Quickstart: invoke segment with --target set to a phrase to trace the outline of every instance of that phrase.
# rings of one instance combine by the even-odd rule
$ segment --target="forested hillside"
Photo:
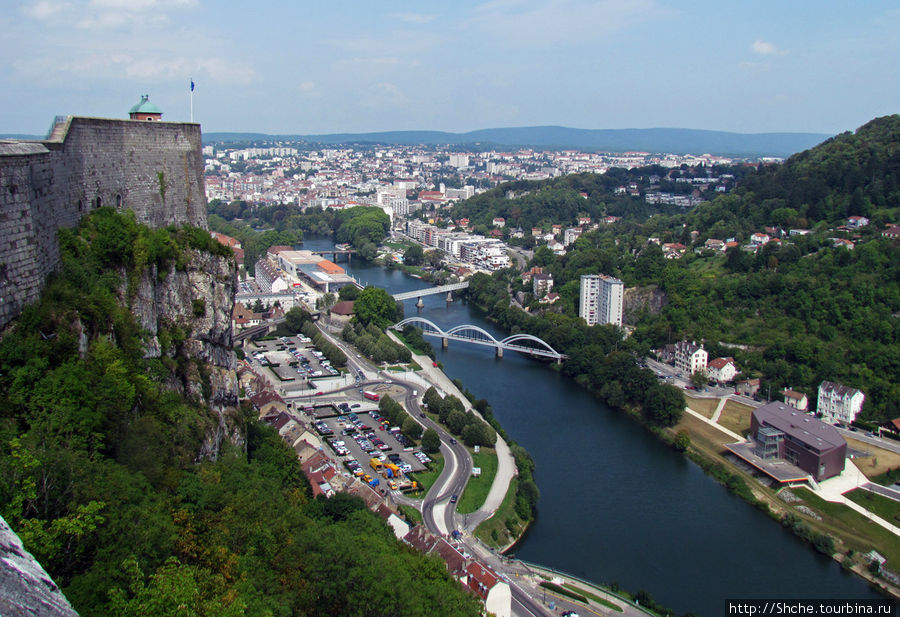
[[[732,194],[722,195],[683,213],[636,216],[586,233],[561,257],[542,247],[536,250],[533,262],[553,275],[554,289],[562,298],[550,309],[527,297],[534,317],[519,316],[496,296],[497,287],[473,283],[473,294],[507,326],[529,330],[567,351],[579,367],[589,367],[578,358],[589,357],[596,366],[610,344],[598,345],[577,322],[579,275],[603,272],[621,278],[627,287],[654,287],[664,293],[665,304],[659,313],[645,311],[634,316],[634,334],[621,345],[639,353],[684,339],[704,341],[711,357],[733,356],[745,377],[762,377],[764,393],[777,397],[784,386],[806,392],[813,400],[821,380],[835,381],[862,389],[867,395],[864,418],[885,419],[900,416],[900,249],[896,240],[881,236],[886,226],[900,223],[900,115],[873,120],[854,133],[842,134],[785,162],[745,172]],[[560,190],[558,180],[532,187],[528,196],[505,201],[508,212],[546,208],[544,216],[551,217],[555,201],[537,203],[543,191]],[[506,272],[494,276],[515,291],[530,292],[530,288]],[[705,248],[706,239],[733,240],[736,244],[725,253]],[[750,235],[766,231],[774,240],[756,247],[749,246]],[[846,227],[850,215],[871,217],[869,225],[855,228]],[[682,252],[663,253],[663,243],[682,243]],[[584,205],[604,202],[605,196],[591,192]],[[571,211],[562,207],[557,222],[568,224]],[[491,203],[476,199],[465,209]],[[802,229],[803,235],[788,234],[791,228]]]
[[[548,181],[520,181],[504,184],[454,205],[450,216],[455,220],[468,217],[471,225],[490,227],[493,219],[497,217],[505,218],[508,227],[520,227],[529,233],[532,227],[548,227],[555,222],[569,227],[576,224],[579,216],[589,216],[596,220],[599,216],[611,215],[642,219],[659,211],[659,207],[651,206],[640,199],[614,193],[615,188],[656,172],[666,173],[662,168],[653,167],[636,170],[613,169],[605,174],[574,174]]]
[[[205,367],[184,353],[185,328],[175,325],[160,334],[161,357],[146,357],[147,338],[128,306],[147,267],[156,266],[160,282],[191,266],[192,261],[213,252],[227,258],[231,251],[213,241],[205,231],[190,228],[153,230],[137,225],[132,218],[103,208],[86,217],[78,230],[61,231],[62,271],[48,284],[40,303],[26,308],[0,339],[0,511],[83,616],[242,615],[275,616],[306,615],[478,615],[480,603],[449,577],[442,561],[423,557],[397,542],[387,526],[354,497],[314,500],[291,449],[246,406],[235,413],[236,434],[216,451],[202,457],[204,437],[217,423],[206,403],[211,387]],[[193,304],[194,316],[211,308]]]
[[[792,156],[782,165],[763,166],[757,174],[748,176],[740,187],[741,194],[754,194],[759,207],[753,213],[755,219],[766,218],[768,223],[795,225],[790,218],[805,219],[810,225],[820,221],[837,221],[852,215],[875,216],[880,208],[897,208],[900,203],[900,114],[874,119],[854,132],[845,132],[816,147]]]

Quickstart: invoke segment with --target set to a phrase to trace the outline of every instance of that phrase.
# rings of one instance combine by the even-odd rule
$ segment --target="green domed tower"
[[[154,104],[149,101],[149,95],[144,94],[141,98],[141,101],[130,109],[129,114],[130,119],[134,120],[155,121],[160,121],[162,116],[162,111]]]

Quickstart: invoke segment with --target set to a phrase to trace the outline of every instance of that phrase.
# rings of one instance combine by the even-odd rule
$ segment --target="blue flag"
[[[191,92],[193,92],[195,87],[193,80],[191,80],[190,85]]]

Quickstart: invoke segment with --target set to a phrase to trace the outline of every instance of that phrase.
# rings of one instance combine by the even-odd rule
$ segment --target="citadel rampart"
[[[77,226],[82,216],[101,205],[134,211],[138,221],[153,227],[186,224],[207,228],[200,125],[195,124],[69,117],[58,122],[49,139],[42,141],[0,140],[0,327],[4,326],[21,312],[23,306],[38,299],[48,274],[57,268],[59,261],[58,228]]]

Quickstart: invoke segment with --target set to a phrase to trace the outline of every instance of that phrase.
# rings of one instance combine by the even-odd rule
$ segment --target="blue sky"
[[[189,120],[189,80],[195,80],[194,117],[206,132],[225,131],[305,134],[420,129],[459,131],[510,126],[557,125],[581,128],[631,128],[676,127],[751,132],[787,131],[831,133],[854,129],[874,117],[900,112],[900,4],[893,2],[784,1],[564,0],[505,0],[434,2],[335,0],[331,2],[195,0],[0,0],[0,133],[44,134],[57,113],[122,118],[144,92],[164,111],[164,120]]]

